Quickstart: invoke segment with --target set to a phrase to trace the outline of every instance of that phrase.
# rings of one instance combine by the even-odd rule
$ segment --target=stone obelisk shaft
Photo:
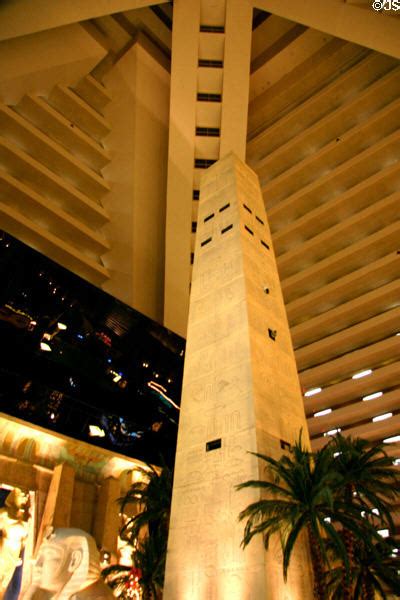
[[[260,476],[258,460],[247,451],[267,453],[279,457],[298,436],[302,427],[306,438],[306,423],[294,356],[262,196],[256,175],[232,153],[208,169],[202,179],[195,258],[192,282],[180,423],[179,428],[164,600],[307,600],[312,597],[306,553],[300,548],[293,561],[287,586],[283,583],[280,551],[276,543],[275,551],[264,552],[261,539],[254,539],[244,552],[240,546],[244,525],[238,523],[238,513],[248,504],[259,499],[257,490],[235,491],[235,485]]]

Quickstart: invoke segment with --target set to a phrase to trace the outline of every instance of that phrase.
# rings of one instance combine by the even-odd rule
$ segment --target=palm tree
[[[144,468],[139,469],[142,479],[133,483],[124,497],[119,500],[122,512],[129,505],[134,505],[135,509],[139,507],[139,513],[127,519],[120,532],[120,537],[129,544],[132,550],[132,557],[133,567],[128,567],[121,565],[114,565],[106,568],[102,574],[106,581],[115,591],[119,598],[132,598],[132,591],[130,586],[136,577],[142,591],[143,600],[158,600],[162,591],[164,578],[173,476],[168,466],[164,464],[161,471],[149,464]]]
[[[120,499],[121,512],[129,505],[139,506],[141,509],[139,513],[127,520],[120,533],[121,538],[133,545],[147,527],[150,536],[154,534],[161,529],[168,531],[172,491],[172,485],[173,477],[171,469],[164,464],[161,471],[157,470],[151,465],[147,465],[147,469],[143,468],[138,469],[142,476],[141,480],[133,483],[124,497]]]
[[[145,537],[138,545],[133,556],[134,565],[140,572],[139,583],[142,589],[143,596],[143,600],[157,600],[160,596],[162,592],[164,580],[166,556],[167,544],[167,531],[160,530],[152,536]]]
[[[380,527],[388,527],[393,530],[393,522],[390,510],[394,501],[399,494],[400,484],[400,478],[393,466],[393,461],[386,453],[381,443],[371,445],[367,440],[358,438],[354,439],[337,434],[331,441],[329,447],[335,460],[334,467],[338,475],[334,491],[336,506],[344,512],[364,515],[367,519],[365,525],[369,532],[365,531],[359,540],[352,528],[352,523],[343,523],[342,535],[346,550],[351,571],[354,567],[355,560],[354,549],[362,540],[364,548],[366,542],[375,536],[378,540],[376,532],[376,524],[380,522]],[[343,600],[351,600],[353,596],[351,583],[347,573],[343,569],[342,584],[342,594]],[[374,551],[370,547],[370,553]]]
[[[357,540],[357,551],[355,554],[352,572],[352,581],[354,586],[354,590],[352,596],[352,600],[374,600],[377,596],[385,600],[387,597],[387,590],[391,594],[400,595],[400,580],[398,575],[400,567],[400,556],[395,542],[392,537],[369,544],[365,544],[363,540]],[[341,568],[336,568],[331,572],[330,585],[332,589],[332,600],[343,600],[342,577],[342,573]]]
[[[326,547],[326,539],[329,538],[338,556],[342,558],[344,564],[348,564],[344,544],[334,525],[333,521],[341,522],[343,515],[335,510],[332,488],[335,486],[338,475],[332,467],[333,456],[330,450],[323,449],[314,456],[302,447],[301,438],[287,454],[277,460],[262,454],[254,454],[265,462],[272,477],[272,481],[258,480],[250,480],[237,486],[238,490],[249,487],[259,489],[264,497],[250,505],[240,513],[239,520],[247,519],[242,542],[244,548],[256,534],[262,534],[267,549],[270,536],[275,533],[280,533],[283,551],[283,573],[286,580],[290,560],[294,546],[302,531],[306,531],[308,535],[314,578],[314,597],[319,600],[325,600],[327,596],[324,571],[325,564],[329,562]]]

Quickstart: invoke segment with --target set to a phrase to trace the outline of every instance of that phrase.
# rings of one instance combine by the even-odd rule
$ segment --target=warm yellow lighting
[[[105,437],[105,433],[103,429],[102,429],[96,425],[89,425],[89,435],[93,437]]]
[[[116,374],[113,378],[113,382],[117,383],[118,382],[121,380],[121,376],[120,374]]]
[[[58,329],[61,330],[65,330],[67,329],[67,325],[61,322],[58,322],[57,325]]]
[[[52,348],[45,342],[41,342],[40,344],[40,348],[42,351],[46,351],[51,352],[52,350]]]

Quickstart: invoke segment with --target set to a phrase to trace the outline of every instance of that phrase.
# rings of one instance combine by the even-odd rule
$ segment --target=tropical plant
[[[283,573],[286,581],[291,555],[295,544],[302,532],[306,531],[308,535],[314,579],[314,597],[319,600],[325,600],[327,596],[325,581],[325,564],[329,562],[325,540],[330,539],[337,554],[342,559],[344,564],[348,564],[344,544],[332,521],[341,521],[342,515],[335,513],[333,490],[338,476],[332,465],[333,456],[330,450],[322,450],[314,456],[303,447],[300,439],[288,453],[277,460],[262,454],[254,454],[265,462],[272,480],[250,480],[239,485],[236,489],[255,488],[260,490],[263,498],[251,504],[239,514],[239,520],[247,519],[242,544],[244,548],[256,534],[263,534],[266,549],[272,533],[280,533],[283,552]]]
[[[352,570],[352,581],[354,589],[351,596],[353,600],[373,600],[378,597],[384,600],[387,598],[387,593],[391,594],[400,595],[400,580],[399,576],[400,564],[400,557],[396,543],[392,538],[388,538],[369,544],[365,544],[363,540],[357,540],[357,551],[354,556],[354,560]],[[339,567],[330,572],[330,586],[332,590],[332,600],[343,600],[342,577],[342,572],[340,567]]]
[[[136,568],[140,571],[139,583],[142,589],[143,600],[151,600],[159,598],[162,593],[164,580],[167,544],[167,531],[160,530],[152,535],[144,538],[138,545],[135,551],[133,560]]]
[[[301,446],[301,438],[288,453],[277,460],[261,454],[254,454],[266,463],[270,478],[266,480],[253,480],[242,483],[237,489],[249,487],[260,489],[261,499],[249,505],[239,516],[240,520],[247,519],[242,544],[245,548],[255,534],[262,534],[267,549],[271,534],[280,533],[283,552],[283,574],[286,579],[293,548],[302,530],[307,531],[314,575],[314,597],[320,600],[328,598],[327,582],[331,579],[330,573],[335,573],[335,582],[340,572],[340,583],[335,586],[335,599],[350,600],[356,598],[369,598],[366,591],[372,582],[380,594],[380,580],[390,589],[398,591],[398,586],[390,584],[396,581],[395,570],[387,570],[396,557],[385,558],[385,570],[382,565],[382,549],[386,548],[377,530],[382,527],[394,531],[390,509],[399,493],[399,475],[393,467],[392,459],[386,455],[382,444],[371,444],[365,440],[348,438],[339,435],[314,455]],[[369,571],[366,567],[367,563],[372,567]]]
[[[147,528],[150,536],[161,530],[168,531],[171,502],[173,477],[172,472],[166,464],[163,464],[162,469],[158,470],[151,465],[147,465],[147,469],[141,468],[137,469],[141,476],[139,480],[133,483],[124,497],[120,499],[121,511],[123,512],[128,505],[140,506],[140,512],[127,520],[120,532],[121,538],[129,543],[133,546],[143,530]]]
[[[139,508],[139,512],[126,520],[120,532],[120,537],[130,546],[133,566],[113,565],[103,570],[103,575],[106,581],[121,600],[135,597],[137,585],[140,586],[143,600],[157,600],[161,595],[163,586],[165,567],[173,476],[168,466],[164,464],[162,470],[155,469],[152,465],[139,469],[140,479],[132,484],[127,493],[119,500],[122,513],[131,504],[135,509]]]
[[[343,522],[343,528],[341,533],[345,545],[351,573],[354,569],[356,560],[354,549],[357,542],[357,550],[361,541],[365,556],[374,556],[374,548],[380,548],[377,529],[387,527],[393,531],[394,527],[390,510],[399,492],[400,477],[393,466],[392,458],[387,455],[381,443],[371,444],[366,440],[358,438],[354,439],[337,434],[331,441],[328,447],[331,451],[335,460],[333,465],[339,477],[335,479],[336,484],[333,489],[336,508],[344,512],[360,514],[365,518],[365,530],[362,536],[357,536],[351,527],[353,518],[350,514],[350,526]],[[353,596],[352,586],[348,573],[343,570],[342,579],[342,600],[351,600]],[[366,547],[367,543],[371,544],[368,553]],[[376,542],[374,547],[373,537]]]

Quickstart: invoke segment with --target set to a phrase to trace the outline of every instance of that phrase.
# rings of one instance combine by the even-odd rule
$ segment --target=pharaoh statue
[[[47,535],[40,546],[36,561],[34,566],[31,586],[24,596],[24,600],[110,600],[114,598],[110,589],[103,583],[100,573],[100,559],[94,538],[83,530],[70,528],[59,528]]]
[[[16,568],[22,564],[21,555],[28,532],[28,496],[18,488],[14,488],[8,495],[5,501],[4,506],[0,508],[0,599],[3,598]]]

